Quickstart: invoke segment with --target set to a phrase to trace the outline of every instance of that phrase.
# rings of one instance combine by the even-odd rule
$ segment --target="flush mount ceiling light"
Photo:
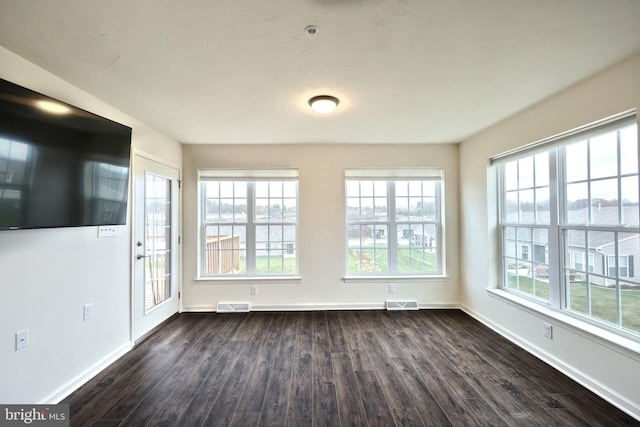
[[[326,114],[334,111],[339,103],[339,99],[333,96],[327,95],[320,95],[311,98],[308,102],[312,109],[316,112],[320,114]]]

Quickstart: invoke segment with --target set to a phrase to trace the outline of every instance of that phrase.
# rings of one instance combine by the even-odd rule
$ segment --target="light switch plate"
[[[103,237],[115,237],[116,235],[116,227],[114,226],[99,226],[98,229],[98,237],[102,238]]]

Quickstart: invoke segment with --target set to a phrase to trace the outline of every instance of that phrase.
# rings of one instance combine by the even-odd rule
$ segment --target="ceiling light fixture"
[[[308,102],[312,109],[316,112],[320,114],[326,114],[334,111],[339,103],[339,99],[333,96],[327,95],[320,95],[311,98]]]

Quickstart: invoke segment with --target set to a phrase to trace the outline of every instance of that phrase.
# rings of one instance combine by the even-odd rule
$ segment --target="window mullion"
[[[618,325],[622,325],[622,316],[621,293],[621,262],[620,245],[620,241],[619,232],[614,232],[615,238],[615,245],[616,273],[615,283],[616,297],[616,319]],[[627,263],[627,269],[628,267],[628,261]]]
[[[389,270],[391,274],[397,274],[398,270],[397,235],[396,210],[396,200],[395,181],[387,181],[387,199],[388,220],[387,229],[388,260]]]
[[[255,212],[255,206],[256,202],[255,195],[255,181],[249,181],[247,184],[247,215],[245,251],[246,266],[248,275],[252,275],[256,274],[256,235]]]
[[[567,261],[563,248],[564,235],[560,224],[563,223],[564,213],[566,208],[564,202],[565,198],[561,183],[564,178],[565,172],[563,168],[562,154],[562,150],[556,149],[549,152],[549,187],[550,199],[549,213],[550,217],[548,234],[549,286],[549,302],[552,307],[559,309],[563,306],[565,293],[562,290],[562,283],[564,282],[563,267]]]
[[[437,208],[435,213],[436,223],[437,244],[436,247],[436,266],[438,274],[443,274],[446,262],[445,255],[445,244],[443,238],[445,232],[444,228],[446,224],[442,217],[444,207],[441,203],[443,187],[443,181],[439,181],[435,188],[435,199]]]

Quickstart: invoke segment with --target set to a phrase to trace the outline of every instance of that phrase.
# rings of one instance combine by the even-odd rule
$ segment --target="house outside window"
[[[585,271],[585,252],[572,252],[573,256],[573,269],[581,271]],[[590,272],[594,272],[594,262],[595,258],[594,254],[589,254],[589,258],[588,271]]]
[[[533,145],[524,150],[493,160],[499,164],[500,178],[500,227],[502,238],[502,288],[603,327],[626,334],[640,335],[640,281],[635,277],[640,249],[640,206],[637,117],[633,114],[620,117]],[[545,244],[548,260],[541,260],[542,250],[534,248],[533,259],[522,248]]]
[[[631,255],[622,255],[617,257],[618,261],[616,264],[616,257],[609,255],[607,258],[607,267],[608,275],[612,277],[629,278],[634,277],[634,272],[633,263],[634,257]]]
[[[400,276],[439,275],[443,274],[443,231],[442,217],[443,187],[441,169],[400,169],[388,170],[350,169],[345,172],[347,276]]]
[[[298,191],[297,170],[289,169],[270,170],[199,170],[200,235],[200,277],[222,277],[239,276],[256,277],[263,276],[268,277],[294,275],[298,272],[297,238],[298,234]]]

